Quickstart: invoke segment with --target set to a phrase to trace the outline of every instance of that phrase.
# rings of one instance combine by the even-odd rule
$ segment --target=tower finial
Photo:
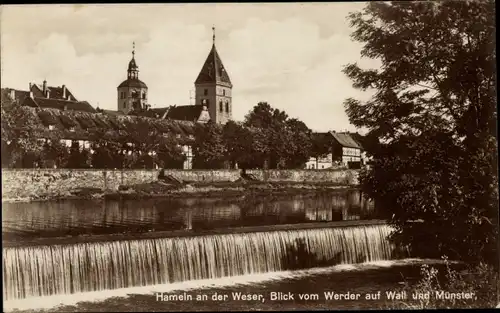
[[[135,53],[135,40],[133,43],[133,48],[132,53],[134,59]]]
[[[214,24],[212,28],[213,34],[213,42],[215,45],[215,26]]]

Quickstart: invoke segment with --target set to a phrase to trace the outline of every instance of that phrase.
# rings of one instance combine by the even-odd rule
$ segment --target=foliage
[[[229,121],[224,125],[223,132],[223,138],[225,145],[227,153],[227,157],[231,164],[231,167],[234,167],[237,163],[242,168],[252,167],[251,165],[253,157],[253,140],[254,140],[252,132],[248,128],[241,125],[233,121]]]
[[[331,147],[332,145],[330,141],[327,136],[323,136],[318,134],[319,135],[316,135],[312,136],[311,145],[311,151],[310,153],[312,157],[319,158],[325,157],[329,153],[331,152]]]
[[[198,124],[195,131],[195,141],[193,145],[193,168],[200,169],[218,169],[224,167],[226,159],[226,146],[223,140],[222,128],[218,125],[212,122],[204,124]]]
[[[1,118],[2,159],[2,166],[15,167],[32,167],[35,161],[39,159],[43,148],[43,143],[35,137],[31,135],[36,127],[36,125],[31,116],[17,105],[7,96],[1,99],[1,107],[2,111]]]
[[[259,163],[262,164],[266,163],[270,168],[301,168],[309,157],[311,146],[311,130],[301,121],[295,118],[291,118],[283,111],[271,107],[267,102],[259,102],[245,118],[244,126],[259,129],[256,133],[254,140],[256,146],[254,155],[259,156]]]
[[[297,119],[293,118],[286,121],[285,131],[289,132],[290,144],[290,148],[288,151],[286,158],[286,168],[302,168],[303,166],[308,160],[310,156],[312,147],[312,131],[301,121]]]
[[[123,159],[122,144],[111,141],[107,141],[102,139],[97,139],[91,142],[91,148],[93,152],[92,157],[92,167],[100,169],[109,168],[123,168]]]
[[[349,18],[354,29],[353,39],[364,44],[362,56],[378,60],[381,64],[380,69],[362,69],[356,64],[348,64],[343,71],[353,82],[354,88],[375,90],[374,95],[369,101],[363,102],[348,98],[344,103],[350,120],[356,127],[367,127],[369,138],[380,138],[379,143],[370,145],[366,152],[374,158],[373,168],[360,176],[361,187],[381,208],[385,208],[390,222],[396,229],[393,239],[412,248],[415,253],[434,256],[446,253],[455,258],[475,262],[484,260],[496,266],[498,257],[496,251],[498,217],[497,198],[498,200],[496,157],[495,35],[494,1],[474,1],[414,2],[370,2],[363,11],[349,14]]]
[[[443,273],[435,267],[431,267],[426,264],[422,265],[420,273],[421,277],[416,283],[412,284],[405,282],[403,289],[409,297],[413,292],[421,295],[430,294],[429,298],[415,300],[409,299],[409,301],[397,303],[395,308],[408,309],[435,309],[464,308],[495,308],[497,301],[497,286],[498,280],[494,269],[486,264],[482,263],[464,270],[460,271],[453,267],[445,256],[444,259],[445,264]],[[470,299],[442,299],[436,298],[436,293],[444,292],[456,294],[463,293],[474,294],[474,298]]]
[[[70,155],[68,148],[58,140],[47,140],[44,145],[41,155],[41,166],[47,168],[53,168],[51,167],[60,168],[67,167]]]
[[[90,158],[91,156],[88,150],[84,149],[84,147],[80,147],[79,143],[77,141],[73,142],[69,150],[69,156],[67,164],[68,169],[69,168],[89,168],[91,167]]]

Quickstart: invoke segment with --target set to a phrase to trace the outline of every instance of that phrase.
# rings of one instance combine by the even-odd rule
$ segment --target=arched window
[[[223,112],[223,102],[221,101],[220,100],[219,107],[220,112]]]
[[[229,103],[227,100],[225,104],[226,108],[226,112],[229,113]]]

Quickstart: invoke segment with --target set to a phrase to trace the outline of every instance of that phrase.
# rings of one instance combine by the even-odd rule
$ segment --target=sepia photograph
[[[0,8],[2,248],[3,311],[21,313],[75,312],[265,311],[476,309],[500,308],[499,205],[497,128],[496,13],[494,0],[447,0],[439,1],[409,1],[242,3],[1,4]]]

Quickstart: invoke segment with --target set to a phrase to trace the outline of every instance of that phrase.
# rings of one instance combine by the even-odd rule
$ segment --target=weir
[[[209,279],[341,264],[350,264],[371,261],[394,259],[399,254],[387,239],[392,229],[387,225],[371,225],[365,226],[340,227],[209,235],[190,237],[158,238],[147,239],[20,247],[3,248],[3,269],[4,299],[8,300],[44,296],[76,293],[163,284],[192,280]]]

